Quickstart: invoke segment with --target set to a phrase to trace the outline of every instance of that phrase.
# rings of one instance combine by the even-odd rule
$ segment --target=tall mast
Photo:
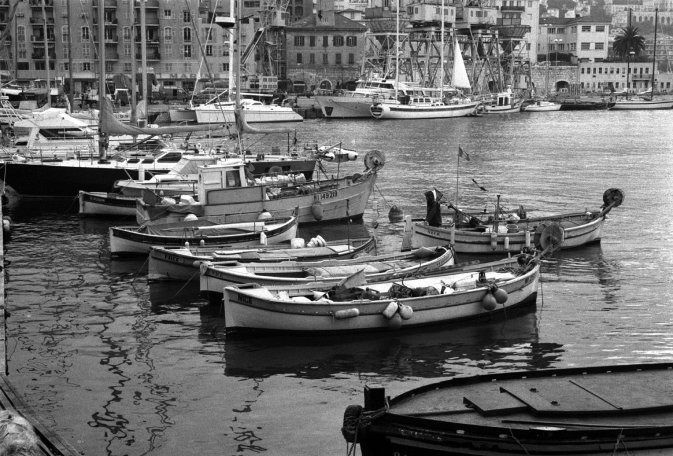
[[[41,6],[43,19],[43,30],[44,36],[45,56],[46,70],[47,92],[47,106],[51,106],[51,98],[50,75],[50,63],[49,54],[48,31],[46,11],[45,0],[42,0]]]
[[[400,52],[399,21],[399,16],[400,0],[397,0],[396,11],[396,39],[395,72],[395,98],[397,99],[398,95],[399,79],[399,60]]]
[[[129,1],[129,14],[131,25],[130,39],[131,53],[131,116],[130,120],[132,125],[137,125],[137,107],[136,109],[137,101],[137,72],[135,36],[136,29],[135,22],[135,5],[133,1]]]
[[[100,161],[106,160],[107,154],[107,144],[108,146],[107,134],[103,131],[102,126],[104,123],[104,116],[105,110],[102,105],[105,101],[106,91],[105,83],[106,77],[105,73],[106,67],[106,61],[104,37],[104,0],[98,0],[98,30],[99,50],[98,48],[100,62],[99,75],[98,103],[99,113],[99,157]]]
[[[443,100],[444,74],[444,55],[445,51],[444,47],[445,43],[444,42],[445,26],[444,19],[445,21],[444,12],[444,0],[442,0],[441,5],[441,26],[440,30],[441,36],[441,43],[440,50],[441,48],[440,65],[440,100]]]
[[[71,12],[71,2],[67,2],[67,13],[68,35],[68,40],[67,44],[68,48],[68,75],[69,83],[68,98],[70,109],[74,109],[74,92],[73,71],[72,48],[72,37]]]
[[[234,59],[234,45],[235,37],[233,28],[228,30],[229,42],[229,61],[228,84],[229,87],[228,92],[228,101],[234,101],[232,94],[232,92],[234,85],[234,72],[233,74],[235,64]],[[234,13],[235,5],[235,0],[230,0],[229,5],[229,18],[233,24],[235,21]]]
[[[145,14],[145,4],[146,0],[140,0],[140,18],[141,22],[140,26],[141,32],[141,67],[142,73],[141,77],[142,91],[142,99],[144,102],[144,109],[142,122],[143,126],[146,122],[149,105],[147,97],[148,90],[147,83],[147,59]]]
[[[651,91],[650,100],[653,100],[655,88],[655,81],[656,59],[656,53],[657,37],[658,15],[658,8],[655,8],[655,23],[654,36],[653,57],[652,78],[651,87]]]

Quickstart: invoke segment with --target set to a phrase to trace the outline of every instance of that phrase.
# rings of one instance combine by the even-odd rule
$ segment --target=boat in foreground
[[[431,249],[422,248],[409,252],[380,255],[365,255],[352,259],[331,259],[319,261],[295,261],[273,262],[243,263],[234,261],[214,263],[205,262],[201,263],[200,289],[201,295],[208,298],[211,303],[221,303],[223,287],[238,284],[255,283],[262,286],[310,284],[325,287],[333,286],[353,275],[365,277],[368,282],[397,279],[402,280],[406,278],[435,271],[445,266],[454,264],[454,256],[452,248],[438,247]]]
[[[535,217],[528,217],[522,209],[519,215],[511,214],[504,220],[500,211],[496,205],[497,217],[492,216],[490,221],[482,221],[476,216],[467,214],[450,205],[454,212],[454,219],[446,223],[430,223],[426,220],[415,222],[408,217],[405,226],[405,234],[409,240],[407,248],[431,247],[437,245],[453,245],[456,253],[487,254],[517,253],[526,248],[539,247],[546,248],[552,239],[563,249],[578,247],[600,241],[605,218],[611,209],[620,206],[624,198],[624,192],[618,189],[608,189],[603,196],[604,204],[600,210],[558,214]],[[436,203],[428,199],[428,206]]]
[[[301,333],[331,333],[403,329],[431,325],[454,323],[493,317],[511,310],[535,304],[540,271],[539,260],[531,255],[522,255],[512,259],[475,265],[448,267],[413,278],[396,278],[386,281],[361,283],[353,286],[346,284],[329,287],[316,283],[297,286],[263,286],[256,284],[229,286],[224,289],[224,307],[225,323],[228,331],[294,332]]]
[[[631,99],[627,98],[615,101],[613,106],[609,109],[614,110],[654,110],[669,109],[673,108],[673,99],[648,99],[639,97]]]
[[[110,252],[113,256],[140,255],[148,254],[151,246],[183,246],[187,242],[191,244],[217,244],[232,243],[249,244],[253,242],[266,242],[272,244],[289,241],[296,237],[297,227],[297,217],[292,217],[235,223],[220,224],[202,220],[194,220],[162,224],[135,226],[114,226],[109,228]]]
[[[324,241],[321,236],[317,236],[304,245],[296,246],[294,239],[291,246],[284,244],[263,245],[258,243],[253,245],[186,245],[178,247],[152,247],[149,255],[148,270],[148,280],[152,281],[167,280],[190,280],[199,276],[201,263],[207,261],[215,263],[226,261],[248,262],[317,261],[328,259],[344,259],[351,258],[369,251],[377,244],[374,237],[332,241]]]
[[[673,454],[673,363],[658,363],[569,368],[489,374],[454,378],[413,389],[391,399],[387,397],[383,387],[365,385],[364,406],[352,405],[345,409],[342,433],[349,444],[360,444],[363,456],[404,454],[410,456],[424,455],[485,456],[519,455],[536,456],[563,455],[603,456],[612,455],[647,456]]]

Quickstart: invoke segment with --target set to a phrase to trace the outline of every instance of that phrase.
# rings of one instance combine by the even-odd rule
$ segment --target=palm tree
[[[645,38],[641,35],[640,35],[637,27],[630,25],[621,29],[621,34],[616,36],[613,45],[613,49],[614,53],[624,59],[628,58],[629,52],[633,51],[636,55],[640,55],[645,49]]]

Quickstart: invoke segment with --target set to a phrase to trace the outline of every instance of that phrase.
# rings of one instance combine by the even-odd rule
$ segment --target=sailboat
[[[373,117],[377,119],[428,119],[461,117],[471,115],[475,112],[480,102],[458,95],[445,99],[443,92],[444,62],[444,2],[442,2],[441,11],[441,66],[440,71],[442,79],[440,83],[440,97],[429,96],[422,93],[403,97],[400,103],[376,102],[370,106],[370,111]],[[455,89],[465,89],[470,90],[471,88],[457,38],[454,33],[454,61],[452,82]]]
[[[636,98],[629,98],[628,93],[628,87],[625,99],[615,101],[614,106],[610,109],[617,110],[650,110],[669,109],[673,108],[673,99],[654,98],[655,75],[656,67],[656,51],[657,37],[658,15],[658,7],[655,10],[655,22],[653,57],[651,85],[649,95],[645,94]],[[628,73],[627,78],[630,76]]]

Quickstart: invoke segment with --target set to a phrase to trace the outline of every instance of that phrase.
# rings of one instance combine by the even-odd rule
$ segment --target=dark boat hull
[[[663,363],[546,370],[462,377],[424,386],[387,401],[382,388],[365,388],[365,411],[358,414],[357,405],[347,408],[342,431],[348,441],[361,443],[363,456],[405,454],[403,455],[501,456],[505,455],[556,456],[582,455],[587,456],[628,455],[642,456],[673,454],[673,363]]]

